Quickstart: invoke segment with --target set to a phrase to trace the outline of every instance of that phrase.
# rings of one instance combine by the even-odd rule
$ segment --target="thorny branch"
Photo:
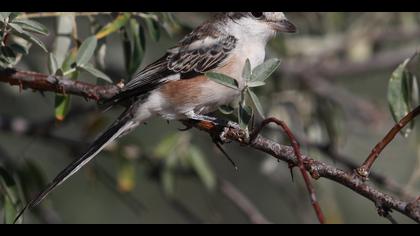
[[[344,186],[372,201],[381,210],[386,209],[398,211],[417,222],[420,223],[420,199],[409,201],[403,201],[380,191],[366,183],[353,172],[347,172],[322,162],[313,159],[304,155],[302,156],[305,170],[309,172],[314,179],[326,178]],[[8,69],[0,72],[0,81],[8,83],[12,85],[18,85],[22,88],[28,88],[42,92],[47,91],[51,92],[71,94],[98,101],[108,98],[117,93],[120,89],[116,86],[102,86],[73,81],[63,78],[52,77],[38,73],[17,71]],[[277,159],[288,163],[291,165],[299,166],[299,162],[292,147],[283,145],[259,135],[251,142],[247,142],[247,135],[242,129],[228,128],[230,129],[223,133],[225,139],[236,142],[242,145],[261,151],[270,155]],[[220,135],[223,131],[218,127],[210,123],[204,122],[183,121],[189,125],[213,135]]]

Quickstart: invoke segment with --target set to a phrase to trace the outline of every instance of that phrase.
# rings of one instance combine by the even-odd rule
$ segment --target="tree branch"
[[[311,175],[315,179],[325,178],[331,180],[344,186],[372,201],[377,206],[381,206],[382,209],[386,208],[395,210],[420,223],[420,199],[410,202],[402,201],[382,192],[367,184],[354,173],[352,172],[346,172],[342,170],[306,156],[303,156],[305,168]],[[231,128],[226,132],[224,132],[224,136],[227,140],[234,141],[242,145],[250,147],[268,154],[279,160],[286,162],[293,165],[298,165],[298,160],[295,155],[292,147],[288,146],[282,145],[259,135],[252,143],[246,142],[246,133],[242,130]],[[201,130],[214,135],[220,134],[221,132],[220,128],[206,122],[201,122],[197,123],[189,121],[184,121]]]
[[[112,97],[119,92],[118,86],[110,85],[100,86],[73,80],[64,77],[48,75],[34,72],[20,71],[12,69],[6,69],[4,70],[0,70],[0,81],[15,86],[19,86],[21,90],[24,89],[32,89],[36,91],[47,92],[52,92],[62,94],[68,94],[77,95],[85,98],[86,99],[92,99],[97,101]]]
[[[420,199],[410,202],[400,200],[382,192],[369,185],[352,172],[346,172],[335,167],[303,155],[304,166],[314,179],[326,178],[344,186],[372,201],[380,210],[385,209],[395,210],[420,223]],[[12,85],[18,85],[22,88],[30,88],[38,91],[42,91],[71,94],[98,101],[111,97],[119,91],[118,86],[99,86],[52,76],[31,72],[24,72],[9,69],[0,71],[0,81],[8,83]],[[223,128],[219,127],[207,122],[203,122],[183,121],[187,124],[212,135],[219,135],[223,133],[224,138],[263,152],[268,154],[279,160],[286,162],[292,165],[298,166],[299,162],[292,147],[283,145],[259,135],[250,143],[247,140],[247,136],[244,130],[232,128],[230,128],[224,132]]]

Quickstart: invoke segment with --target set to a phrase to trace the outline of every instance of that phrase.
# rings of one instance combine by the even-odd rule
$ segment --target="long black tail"
[[[21,211],[16,218],[15,222],[22,216],[26,209],[35,207],[51,192],[57,187],[74,174],[95,157],[106,145],[113,141],[134,127],[135,125],[129,112],[126,112],[121,115],[119,119],[114,122],[103,134],[98,137],[88,149],[88,151],[81,157],[73,162],[57,175],[53,181],[49,183],[47,187],[43,191],[39,193],[37,197],[30,201]]]

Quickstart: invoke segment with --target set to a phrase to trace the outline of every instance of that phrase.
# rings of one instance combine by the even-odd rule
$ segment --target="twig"
[[[242,193],[231,183],[227,180],[219,179],[219,186],[221,193],[222,193],[232,202],[247,216],[251,223],[256,224],[271,224],[271,222],[266,219],[266,218],[250,200]]]
[[[392,142],[396,135],[407,125],[415,118],[420,114],[420,106],[419,106],[409,113],[396,124],[387,134],[374,148],[366,160],[362,165],[362,166],[356,169],[357,174],[363,178],[366,179],[368,178],[372,167],[375,161],[376,161],[380,154],[386,147],[390,142]]]
[[[293,134],[289,128],[284,122],[272,117],[264,120],[260,126],[252,133],[251,138],[251,143],[257,136],[262,130],[265,127],[271,123],[274,123],[281,127],[286,135],[287,135],[293,147],[294,153],[298,161],[298,166],[301,173],[304,179],[307,190],[309,192],[310,196],[311,203],[314,209],[318,219],[321,224],[325,224],[325,218],[318,201],[316,195],[315,189],[311,183],[311,179],[308,174],[304,166],[304,161],[301,154],[300,147],[296,139]]]
[[[63,77],[47,75],[35,72],[19,71],[11,69],[0,70],[0,81],[16,86],[22,86],[22,90],[29,88],[37,91],[48,92],[52,92],[62,94],[68,94],[77,95],[88,99],[99,100],[109,98],[118,93],[120,89],[114,85],[99,86],[79,81],[76,81]]]

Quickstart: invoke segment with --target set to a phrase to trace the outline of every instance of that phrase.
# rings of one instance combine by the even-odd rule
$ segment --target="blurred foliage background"
[[[207,134],[193,130],[180,133],[181,123],[155,119],[110,147],[50,196],[36,209],[25,215],[24,223],[304,223],[317,223],[301,178],[296,171],[293,183],[286,164],[244,147],[231,144],[223,146],[240,168],[236,171],[213,144]],[[285,120],[299,138],[304,153],[314,158],[348,169],[361,164],[374,146],[394,124],[395,111],[390,112],[389,90],[388,86],[391,76],[398,66],[417,52],[420,35],[420,13],[285,13],[300,31],[296,34],[280,36],[271,42],[267,50],[267,58],[282,58],[282,64],[267,85],[256,90],[266,114]],[[13,206],[18,206],[35,194],[74,158],[80,155],[88,143],[122,111],[116,108],[105,113],[98,110],[94,103],[79,98],[25,91],[19,93],[19,88],[0,83],[0,160],[3,179],[1,217],[4,223],[13,211]],[[105,84],[108,77],[115,83],[128,80],[139,64],[143,67],[157,59],[178,40],[214,13],[192,12],[148,13],[41,13],[21,14],[17,19],[30,19],[43,24],[50,33],[34,32],[43,43],[29,47],[28,42],[18,38],[9,39],[25,49],[14,55],[16,60],[6,63],[20,69],[46,73],[67,72],[71,63],[51,69],[51,56],[41,48],[53,53],[58,65],[75,59],[77,47],[90,36],[95,35],[99,39],[92,63],[98,71],[79,70],[68,73],[72,78],[93,83]],[[381,189],[392,194],[418,196],[420,184],[420,148],[415,127],[409,136],[399,136],[385,151],[374,167],[376,174],[387,177],[388,185],[372,181]],[[378,216],[374,204],[340,185],[322,179],[315,182],[321,205],[329,223],[387,223],[387,220]],[[277,129],[271,129],[264,134],[283,143],[288,143]],[[409,93],[410,98],[399,102],[407,106],[400,113],[415,105],[417,93]],[[409,219],[394,212],[395,219],[403,223],[413,223]],[[6,189],[11,189],[16,200],[10,202]],[[245,209],[246,203],[251,203],[252,212]],[[418,87],[415,77],[410,86]]]

